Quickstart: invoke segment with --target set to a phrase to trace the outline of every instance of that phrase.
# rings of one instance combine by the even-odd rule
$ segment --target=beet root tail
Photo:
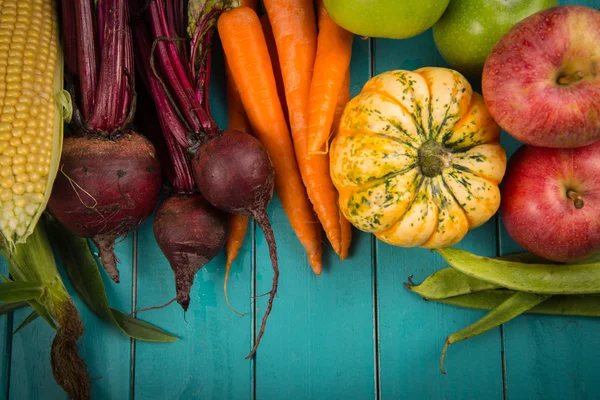
[[[187,265],[177,267],[171,266],[174,272],[176,289],[176,297],[177,301],[181,306],[185,312],[189,308],[190,300],[190,294],[196,272],[198,271],[198,267],[194,268]]]
[[[272,309],[274,299],[277,293],[279,273],[276,244],[274,235],[272,228],[265,210],[259,211],[258,210],[254,216],[255,220],[261,228],[267,241],[274,274],[273,279],[272,287],[269,293],[269,298],[264,316],[263,317],[259,333],[257,337],[254,345],[251,351],[245,359],[251,359],[255,354],[265,331],[267,320]]]
[[[119,270],[117,268],[117,264],[119,261],[114,252],[115,241],[116,237],[110,234],[103,234],[101,235],[97,235],[91,239],[92,241],[98,249],[102,265],[113,281],[116,283],[120,282]]]
[[[70,301],[65,304],[60,324],[51,346],[51,368],[55,380],[65,391],[68,395],[70,399],[82,400],[91,398],[91,381],[88,372],[87,366],[83,360],[79,355],[77,343],[80,337],[82,337],[84,329],[79,315],[74,305]]]

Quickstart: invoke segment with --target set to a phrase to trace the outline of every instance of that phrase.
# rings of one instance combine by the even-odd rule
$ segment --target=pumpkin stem
[[[418,162],[422,174],[428,177],[434,177],[441,174],[444,169],[451,166],[452,157],[450,153],[441,146],[440,144],[433,140],[429,140],[420,146],[418,153]]]

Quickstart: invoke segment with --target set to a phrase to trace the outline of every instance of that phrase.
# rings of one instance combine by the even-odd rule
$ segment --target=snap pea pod
[[[449,267],[435,272],[418,285],[414,285],[410,277],[409,282],[404,284],[406,288],[420,295],[424,298],[430,300],[437,300],[477,292],[501,288],[499,285],[468,276],[454,268]],[[531,253],[519,253],[496,258],[501,260],[528,263],[539,263],[545,261],[541,258]]]
[[[443,370],[443,365],[446,353],[450,345],[473,337],[488,331],[518,316],[549,298],[551,296],[522,292],[516,292],[510,296],[487,314],[479,320],[463,329],[448,336],[445,342],[440,361],[440,369],[443,374],[447,373]]]
[[[451,248],[435,250],[453,267],[469,276],[479,279],[510,289],[518,291],[541,294],[589,294],[600,293],[600,263],[560,265],[540,264],[528,264],[495,259],[477,256],[463,250]]]
[[[429,276],[420,285],[414,285],[409,277],[409,282],[404,284],[406,288],[420,295],[427,300],[437,300],[479,292],[500,288],[498,285],[471,277],[453,268],[449,267],[438,271]]]
[[[600,317],[600,296],[590,295],[557,295],[550,298],[538,305],[526,311],[526,313],[533,314],[556,315],[583,316],[586,317]],[[465,308],[488,310],[495,308],[517,292],[507,290],[492,290],[462,295],[441,299],[436,299],[433,301]]]

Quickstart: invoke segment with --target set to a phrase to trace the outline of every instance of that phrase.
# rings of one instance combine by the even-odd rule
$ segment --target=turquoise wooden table
[[[243,318],[228,310],[222,292],[225,259],[223,253],[198,273],[192,292],[192,304],[186,316],[177,305],[139,315],[182,338],[172,344],[157,344],[131,340],[93,315],[80,301],[76,301],[83,318],[86,331],[80,347],[91,371],[95,399],[331,399],[335,398],[356,399],[600,399],[598,376],[600,369],[600,319],[544,316],[522,316],[500,328],[450,348],[446,360],[447,375],[440,374],[438,363],[445,336],[481,318],[483,313],[425,301],[401,287],[411,273],[418,282],[445,264],[439,257],[426,250],[395,248],[374,240],[373,236],[355,231],[351,257],[345,262],[338,261],[330,248],[325,248],[324,273],[315,277],[277,199],[273,200],[268,210],[275,231],[280,257],[281,274],[278,296],[255,360],[245,361],[268,298],[255,296],[270,290],[272,274],[266,243],[260,230],[252,225],[229,281],[229,294],[232,305],[247,315]],[[67,398],[54,382],[50,370],[49,349],[53,333],[40,319],[14,335],[10,334],[30,311],[20,310],[11,316],[0,317],[0,398],[16,400]],[[104,275],[112,306],[128,312],[138,308],[162,304],[175,297],[173,275],[153,237],[151,220],[117,246],[122,282],[116,286]],[[409,40],[355,40],[352,67],[352,93],[356,95],[370,76],[392,69],[414,69],[424,66],[445,66],[428,32]],[[481,255],[496,256],[520,250],[503,231],[497,218],[470,233],[458,246]],[[212,103],[219,123],[226,126],[222,55],[216,55]],[[505,136],[503,141],[509,153],[515,150],[517,143]],[[600,7],[600,0],[587,0],[578,3]]]

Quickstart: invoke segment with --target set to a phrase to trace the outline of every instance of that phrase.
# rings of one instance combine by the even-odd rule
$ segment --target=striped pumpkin
[[[498,186],[506,169],[506,153],[499,142],[500,129],[490,116],[480,95],[474,92],[466,79],[456,71],[434,67],[420,69],[413,72],[400,70],[383,73],[369,80],[360,94],[349,102],[340,121],[338,133],[331,147],[331,175],[339,194],[340,207],[347,219],[360,230],[374,233],[380,240],[397,246],[435,248],[450,246],[460,241],[470,229],[480,226],[494,215],[500,205],[500,192]]]

